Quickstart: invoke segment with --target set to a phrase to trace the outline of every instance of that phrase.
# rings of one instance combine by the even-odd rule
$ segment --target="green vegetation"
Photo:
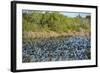
[[[71,17],[67,15],[65,15],[67,12],[64,14],[63,12],[49,11],[37,11],[27,10],[23,10],[22,17],[22,61],[23,63],[38,62],[56,61],[65,61],[76,60],[87,60],[91,59],[91,37],[90,39],[91,33],[91,18],[88,14],[84,16],[80,15],[82,13],[78,13],[80,14],[73,17]],[[74,13],[73,11],[72,13]],[[77,14],[76,12],[75,14]]]
[[[23,12],[23,32],[31,32],[29,31],[34,32],[45,32],[43,31],[47,32],[51,32],[52,31],[57,33],[61,33],[65,32],[64,33],[72,32],[76,33],[74,32],[80,32],[80,33],[82,32],[87,33],[85,32],[89,33],[90,31],[91,24],[90,23],[90,18],[91,20],[90,16],[87,16],[83,17],[79,15],[75,17],[69,17],[64,15],[59,12],[53,11],[33,11],[29,12]]]

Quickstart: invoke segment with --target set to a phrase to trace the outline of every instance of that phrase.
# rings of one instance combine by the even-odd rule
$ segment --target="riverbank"
[[[58,32],[60,33],[52,31],[46,32],[45,31],[39,32],[33,32],[29,31],[31,32],[23,32],[23,38],[27,39],[28,38],[33,38],[31,39],[38,38],[48,38],[55,37],[66,36],[67,37],[72,36],[70,37],[77,36],[81,36],[90,37],[91,35],[91,33],[89,32],[84,31],[80,32],[74,32],[76,31],[70,32],[72,31],[66,32]]]

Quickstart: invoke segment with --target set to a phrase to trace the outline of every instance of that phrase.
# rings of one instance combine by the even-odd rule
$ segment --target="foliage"
[[[23,38],[22,45],[22,61],[23,63],[30,62],[40,62],[53,61],[76,60],[84,60],[91,59],[91,54],[90,50],[91,46],[90,40],[91,41],[90,35],[91,25],[91,16],[89,16],[83,17],[79,15],[75,17],[69,17],[65,15],[60,13],[61,12],[51,11],[34,11],[30,10],[32,11],[27,11],[22,13],[22,27],[23,33],[22,40]]]
[[[32,11],[30,12],[23,12],[23,31],[34,31],[32,32],[37,31],[48,31],[46,32],[50,31],[61,32],[76,31],[80,32],[81,30],[81,29],[85,31],[86,30],[88,30],[89,32],[90,28],[90,18],[92,17],[88,16],[84,17],[79,16],[75,17],[71,18],[73,17],[69,17],[64,15],[59,12],[53,11]]]
[[[85,37],[81,37],[75,36],[77,37],[59,37],[55,38],[39,39],[33,39],[29,40],[29,39],[25,41],[24,39],[23,43],[22,56],[22,62],[24,63],[35,62],[39,62],[54,61],[63,61],[68,60],[66,61],[75,60],[87,60],[91,59],[91,49],[90,49],[91,47],[90,38]]]

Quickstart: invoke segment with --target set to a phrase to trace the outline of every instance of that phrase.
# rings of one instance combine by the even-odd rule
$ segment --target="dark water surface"
[[[22,59],[23,63],[32,62],[40,62],[55,61],[63,61],[78,60],[86,60],[91,59],[91,39],[88,37],[81,37],[77,36],[79,37],[59,37],[55,38],[39,39],[23,40],[22,53]]]

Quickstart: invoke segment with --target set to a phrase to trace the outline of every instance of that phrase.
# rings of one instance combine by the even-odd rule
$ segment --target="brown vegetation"
[[[77,32],[73,31],[73,32],[70,31],[66,33],[67,32],[58,33],[53,31],[47,32],[43,31],[45,32],[33,32],[29,31],[31,32],[23,32],[23,38],[48,38],[53,37],[66,36],[83,36],[90,37],[91,33],[89,32],[84,31],[82,32]]]

